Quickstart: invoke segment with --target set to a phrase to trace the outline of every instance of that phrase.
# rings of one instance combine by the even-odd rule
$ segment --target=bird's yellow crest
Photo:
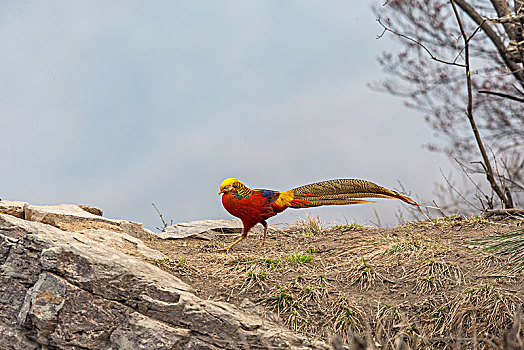
[[[253,192],[254,191],[245,186],[242,182],[237,179],[233,178],[229,178],[224,180],[220,186],[219,194],[226,193],[232,189],[236,190],[234,191],[241,196],[250,196]]]
[[[236,183],[239,183],[243,185],[238,179],[234,178],[226,178],[221,184],[219,190],[219,194],[223,192],[223,190],[229,186],[230,186]]]

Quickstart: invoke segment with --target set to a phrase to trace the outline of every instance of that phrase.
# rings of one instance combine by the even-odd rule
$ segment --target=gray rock
[[[216,234],[224,233],[235,234],[241,234],[243,227],[241,220],[200,220],[198,221],[193,221],[167,226],[164,231],[158,234],[158,237],[165,239],[179,239],[191,237],[208,240],[212,240]],[[259,225],[256,225],[251,232],[260,234],[263,233],[263,226]],[[278,230],[272,226],[268,226],[268,232],[273,232]]]
[[[164,323],[145,316],[137,312],[132,312],[127,318],[125,322],[115,328],[110,337],[111,349],[131,349],[135,348],[144,349],[182,349],[184,345],[190,341],[191,337],[191,333],[188,329],[172,327]]]
[[[118,232],[125,232],[133,236],[140,238],[152,237],[156,235],[149,230],[143,228],[142,224],[125,220],[117,220],[105,218],[100,216],[102,212],[100,209],[83,205],[81,206],[70,204],[63,204],[51,206],[42,206],[26,205],[24,208],[24,216],[26,220],[44,223],[58,228],[62,230],[71,232],[86,229],[105,229]]]
[[[101,209],[94,207],[86,205],[78,205],[79,207],[85,211],[86,211],[94,215],[101,216],[103,216],[103,212]]]
[[[0,213],[0,349],[41,349],[46,348],[69,349],[205,349],[330,349],[326,344],[305,339],[271,321],[228,303],[204,300],[193,294],[193,289],[176,277],[145,261],[164,256],[137,240],[139,227],[129,222],[105,219],[73,206],[36,207],[26,206],[31,221]]]
[[[28,204],[28,203],[20,201],[14,201],[0,200],[0,213],[5,214],[12,215],[19,218],[24,218],[24,212],[25,208]]]
[[[90,244],[90,241],[95,241],[99,243],[113,248],[119,250],[125,249],[127,254],[134,256],[141,256],[155,260],[167,258],[164,254],[147,246],[139,239],[126,233],[117,232],[104,229],[84,229],[76,232],[74,236],[78,241],[85,241],[86,244]]]

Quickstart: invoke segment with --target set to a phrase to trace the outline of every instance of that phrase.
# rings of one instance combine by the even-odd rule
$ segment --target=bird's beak
[[[225,189],[221,189],[218,193],[219,196],[221,194],[224,193]]]

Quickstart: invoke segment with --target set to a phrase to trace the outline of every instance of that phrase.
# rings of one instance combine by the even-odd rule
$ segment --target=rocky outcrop
[[[130,221],[105,219],[97,208],[72,205],[46,206],[32,206],[22,202],[0,201],[0,349],[250,349],[329,349],[324,343],[309,341],[260,316],[227,303],[204,300],[195,295],[191,287],[176,277],[149,263],[152,259],[164,259],[163,254],[146,246],[139,238],[155,234]]]

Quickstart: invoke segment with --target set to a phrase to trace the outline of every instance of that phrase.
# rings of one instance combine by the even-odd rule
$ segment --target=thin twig
[[[374,213],[377,219],[377,223],[372,222],[374,221],[368,220],[374,225],[378,227],[376,228],[381,228],[381,223],[379,215],[376,209],[374,207]]]
[[[439,211],[442,215],[443,217],[447,217],[447,216],[437,204],[435,200],[432,200],[432,201],[435,205],[435,206]]]
[[[439,168],[441,174],[444,178],[449,187],[460,197],[467,203],[472,207],[478,210],[482,210],[479,208],[478,208],[472,203],[468,200],[459,192],[454,187],[447,178],[442,171],[443,170]]]
[[[161,220],[163,224],[163,229],[162,227],[161,232],[164,232],[166,227],[168,226],[163,217],[160,211],[159,211],[154,203],[152,203],[152,204],[154,208],[157,212],[160,217]],[[158,229],[160,230],[161,229],[157,227],[157,229]]]
[[[469,42],[474,36],[481,28],[485,21],[481,21],[483,22],[479,24],[470,37],[468,37],[465,43],[465,45],[458,53],[453,62],[455,62],[469,44]]]
[[[466,176],[474,186],[480,193],[486,197],[488,196],[482,191],[482,190],[478,184],[472,179],[468,172],[466,167],[456,158],[454,158],[455,162],[459,165]],[[472,164],[479,163],[484,169],[486,172],[486,169],[483,162],[471,162]]]

